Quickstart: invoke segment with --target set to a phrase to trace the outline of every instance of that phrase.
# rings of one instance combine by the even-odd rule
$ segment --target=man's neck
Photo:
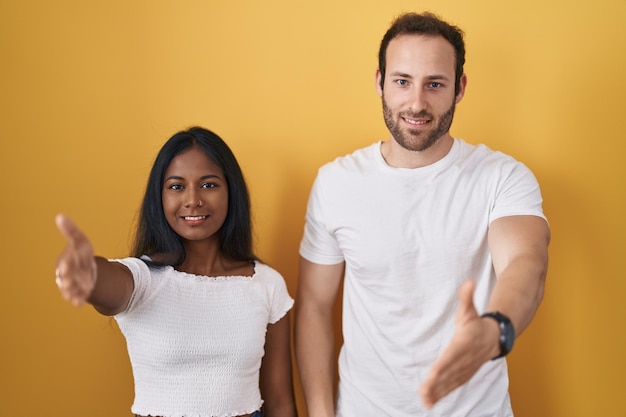
[[[427,149],[422,151],[411,151],[401,146],[391,137],[388,141],[384,141],[381,146],[381,154],[387,164],[392,167],[399,168],[418,168],[430,165],[440,160],[446,156],[450,150],[454,141],[452,137],[449,133],[443,136]]]

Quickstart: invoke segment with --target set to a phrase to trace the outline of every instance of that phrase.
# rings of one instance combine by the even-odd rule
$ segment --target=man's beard
[[[400,121],[396,123],[392,111],[388,106],[384,98],[382,99],[383,107],[383,112],[385,123],[391,134],[397,143],[404,148],[411,151],[423,151],[429,148],[433,145],[445,134],[449,131],[452,123],[455,110],[455,102],[454,100],[450,108],[437,119],[431,114],[423,110],[419,113],[405,112],[398,113],[399,120],[403,116],[410,118],[427,118],[433,121],[437,120],[433,128],[429,131],[405,129],[403,130],[399,127]],[[425,137],[420,137],[425,134]]]

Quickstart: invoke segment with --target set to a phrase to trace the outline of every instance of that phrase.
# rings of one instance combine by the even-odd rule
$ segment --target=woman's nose
[[[203,206],[203,202],[199,194],[195,191],[189,190],[186,196],[185,208],[186,207],[201,207]]]

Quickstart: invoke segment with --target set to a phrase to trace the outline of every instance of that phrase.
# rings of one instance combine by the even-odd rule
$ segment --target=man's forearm
[[[550,239],[550,233],[548,225],[544,219],[534,216],[512,216],[495,220],[490,227],[489,236],[489,241],[497,282],[491,295],[487,311],[497,310],[509,317],[517,335],[521,334],[531,322],[543,298],[544,288],[548,264],[548,246]]]
[[[309,417],[334,417],[334,388],[335,351],[334,336],[332,322],[332,315],[326,314],[321,316],[299,309],[296,315],[295,348],[297,364],[304,393]]]
[[[543,298],[544,289],[547,266],[547,259],[534,255],[527,255],[515,260],[501,273],[490,299],[488,311],[499,311],[508,316],[513,323],[516,335],[520,334],[525,330],[532,320]]]

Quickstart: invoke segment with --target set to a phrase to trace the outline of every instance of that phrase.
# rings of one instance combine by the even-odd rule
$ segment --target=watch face
[[[515,335],[513,327],[510,321],[502,322],[501,333],[501,347],[503,351],[503,354],[509,353],[512,349],[514,343]]]
[[[514,343],[515,337],[515,333],[514,328],[512,324],[508,318],[502,314],[498,312],[489,312],[491,313],[486,313],[481,317],[488,317],[493,319],[497,321],[499,325],[500,331],[499,341],[500,347],[500,353],[495,359],[502,357],[509,353],[512,349]]]

